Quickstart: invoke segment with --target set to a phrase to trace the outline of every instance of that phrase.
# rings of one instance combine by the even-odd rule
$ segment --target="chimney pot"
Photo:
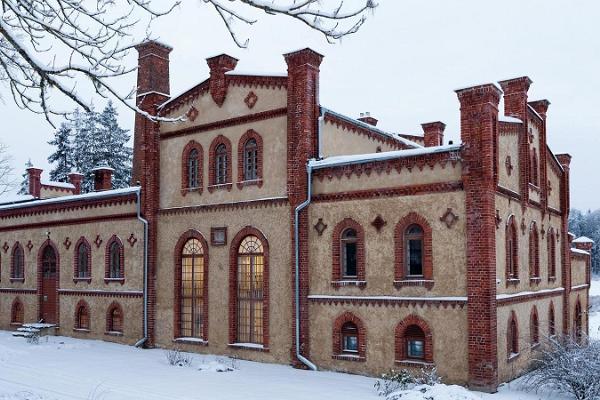
[[[78,172],[74,171],[72,171],[72,172],[68,174],[69,183],[71,183],[75,187],[73,195],[74,194],[81,194],[81,183],[84,177],[84,175]]]
[[[360,117],[357,119],[360,121],[366,123],[370,125],[375,126],[377,125],[378,121],[376,118],[372,117],[370,112],[363,112],[365,113],[360,113]]]
[[[112,176],[114,169],[105,165],[95,167],[92,171],[94,174],[94,191],[101,191],[108,190],[112,189]]]
[[[437,121],[436,122],[424,123],[422,124],[422,128],[424,132],[424,143],[425,147],[429,147],[440,146],[443,144],[444,131],[446,126],[443,122]]]

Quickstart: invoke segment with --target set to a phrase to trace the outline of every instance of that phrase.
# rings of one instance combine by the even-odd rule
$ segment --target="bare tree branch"
[[[16,182],[13,176],[13,169],[11,166],[11,158],[8,152],[8,147],[0,142],[0,196],[14,189]]]

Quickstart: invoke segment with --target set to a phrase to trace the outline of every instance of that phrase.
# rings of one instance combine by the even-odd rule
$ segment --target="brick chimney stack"
[[[377,119],[371,116],[370,112],[366,112],[364,113],[360,113],[360,117],[357,119],[360,121],[366,123],[370,125],[375,126],[377,125],[378,121]]]
[[[41,192],[41,175],[44,170],[35,167],[27,168],[29,188],[29,194],[36,198],[40,198]]]
[[[422,124],[422,128],[424,132],[424,143],[425,147],[430,147],[439,146],[443,145],[444,131],[446,126],[443,122],[437,121],[436,122],[424,123]]]
[[[72,172],[68,174],[69,183],[70,183],[75,187],[74,190],[73,194],[81,194],[81,183],[83,179],[84,175],[75,171],[72,171]]]
[[[526,76],[507,80],[498,82],[502,88],[504,95],[504,115],[507,116],[518,118],[525,122],[527,119],[528,91],[532,82],[530,78]]]
[[[112,189],[112,176],[114,169],[110,167],[106,166],[96,166],[92,171],[94,174],[94,191],[101,191],[108,190]]]
[[[572,241],[576,248],[580,250],[584,250],[589,252],[593,249],[594,241],[588,237],[582,236]]]
[[[545,120],[546,120],[548,107],[551,104],[549,100],[545,99],[541,100],[540,100],[529,102],[529,105]]]
[[[226,97],[227,91],[226,72],[234,70],[239,60],[226,54],[222,54],[206,59],[206,61],[210,70],[209,90],[213,99],[217,105],[222,106]]]

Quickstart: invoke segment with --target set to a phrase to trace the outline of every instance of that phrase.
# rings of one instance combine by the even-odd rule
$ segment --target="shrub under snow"
[[[526,383],[537,389],[545,387],[552,387],[562,392],[571,394],[578,400],[591,400],[600,399],[600,341],[590,340],[583,340],[581,345],[568,336],[564,338],[549,338],[547,346],[541,352],[541,356],[534,364],[534,369],[526,379]]]
[[[393,369],[386,373],[383,373],[375,383],[374,386],[379,396],[385,396],[389,400],[393,400],[397,398],[397,392],[402,391],[410,390],[420,385],[431,387],[441,382],[435,367],[429,368],[422,368],[419,373],[415,374],[407,370],[403,369],[397,371]]]

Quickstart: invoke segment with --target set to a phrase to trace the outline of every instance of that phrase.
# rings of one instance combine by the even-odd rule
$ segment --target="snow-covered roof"
[[[41,183],[43,185],[58,187],[68,189],[75,189],[75,187],[73,184],[69,183],[62,182],[50,181],[42,180]]]
[[[590,238],[585,236],[582,236],[578,238],[573,240],[572,242],[575,243],[595,243],[595,241]]]
[[[542,116],[530,105],[528,103],[528,109],[532,111],[539,119],[543,120]]]
[[[322,111],[323,109],[323,114],[328,114],[332,115],[356,125],[361,127],[372,131],[383,136],[386,136],[390,138],[400,142],[408,146],[415,148],[422,148],[423,146],[417,143],[407,139],[397,134],[384,131],[372,125],[367,123],[344,115],[333,111],[325,107],[321,106]]]
[[[33,200],[35,199],[34,196],[28,194],[26,195],[16,194],[12,193],[10,194],[5,194],[0,197],[0,205],[2,204],[6,204],[22,202]]]
[[[141,188],[137,187],[130,187],[128,188],[116,189],[77,195],[73,195],[58,197],[47,199],[26,201],[26,202],[4,204],[0,205],[0,211],[31,207],[54,204],[79,201],[80,200],[100,199],[102,198],[117,197],[138,192]]]
[[[460,150],[461,146],[460,144],[452,144],[454,145],[449,145],[430,147],[420,147],[416,149],[400,150],[385,152],[351,155],[334,156],[325,158],[320,160],[313,159],[309,160],[309,165],[314,169],[316,169],[369,162],[381,161],[431,154],[449,152]]]
[[[520,119],[515,117],[507,116],[499,116],[499,118],[498,118],[500,122],[520,123],[524,122]]]
[[[570,251],[573,253],[588,255],[590,255],[591,254],[587,251],[575,248],[571,248]]]
[[[97,166],[91,170],[93,172],[101,170],[105,170],[114,171],[115,169],[106,165],[99,165]]]
[[[235,70],[231,70],[233,71],[229,71],[225,72],[225,75],[242,76],[255,76],[276,77],[288,77],[287,73],[283,72],[265,72],[255,71]]]

